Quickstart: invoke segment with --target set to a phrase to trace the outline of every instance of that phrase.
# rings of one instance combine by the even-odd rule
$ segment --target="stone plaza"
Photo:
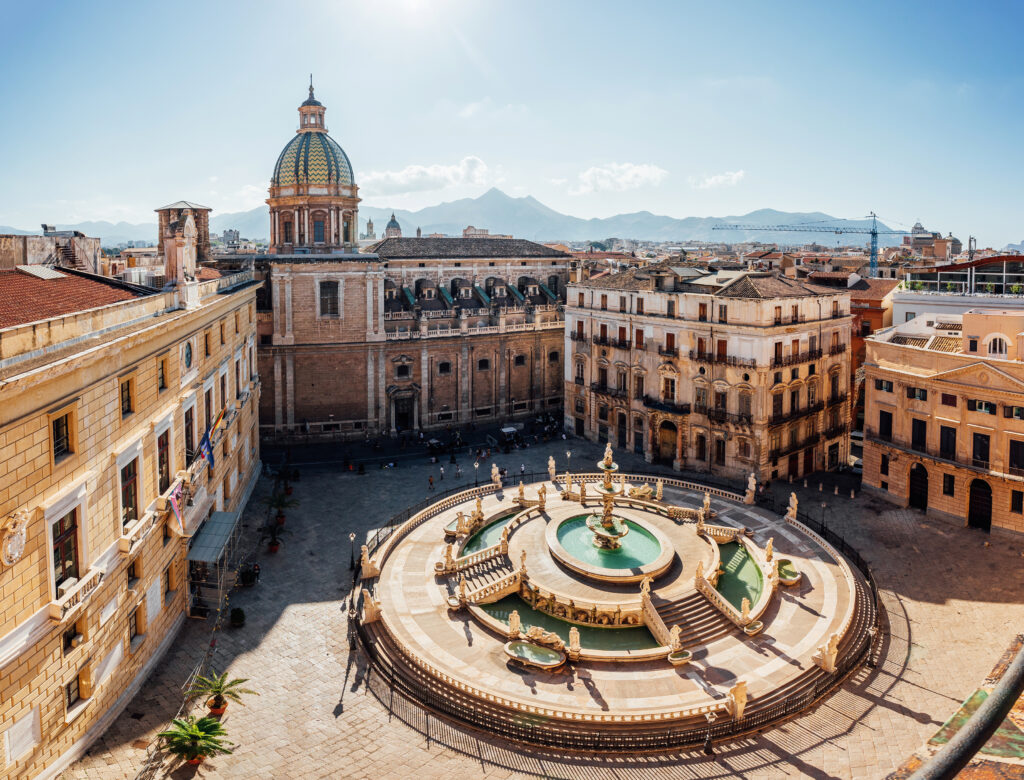
[[[821,511],[831,530],[843,535],[869,562],[880,591],[882,628],[873,663],[854,672],[839,689],[806,712],[757,734],[718,743],[711,758],[696,749],[666,753],[598,755],[524,747],[453,725],[406,702],[399,694],[377,698],[364,654],[350,651],[348,625],[352,576],[349,557],[359,554],[348,535],[363,539],[405,507],[429,497],[428,475],[440,490],[453,486],[452,468],[440,479],[439,466],[424,459],[361,475],[330,467],[305,467],[293,493],[301,504],[289,512],[282,551],[270,556],[252,539],[253,559],[263,568],[258,585],[232,592],[229,606],[246,609],[246,626],[212,631],[207,621],[189,621],[162,662],[124,712],[82,760],[62,775],[66,778],[123,778],[140,773],[156,734],[182,706],[182,685],[215,641],[208,666],[249,680],[260,696],[230,707],[223,721],[236,748],[234,754],[205,762],[198,772],[205,777],[638,777],[886,777],[925,742],[978,686],[1012,640],[1024,617],[1020,543],[992,542],[974,531],[938,524],[913,511],[812,487],[795,489],[803,510]],[[515,478],[521,467],[543,481],[550,455],[564,473],[569,450],[573,471],[588,470],[602,455],[599,445],[573,439],[493,456]],[[270,493],[272,480],[262,479],[244,517],[250,531],[262,523],[266,508],[255,500]],[[637,474],[657,471],[634,455],[616,454],[625,472]],[[462,457],[460,487],[473,487],[475,476],[471,458]],[[767,661],[774,657],[766,639],[754,637],[746,646]],[[194,768],[154,767],[148,776],[193,776]],[[477,481],[486,482],[489,462],[484,462]],[[790,486],[777,486],[783,505]]]

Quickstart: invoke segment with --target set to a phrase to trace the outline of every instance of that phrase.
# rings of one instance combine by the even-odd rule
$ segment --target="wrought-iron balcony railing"
[[[814,360],[821,358],[823,352],[819,349],[814,349],[783,356],[773,356],[771,363],[771,367],[784,367]]]
[[[829,350],[829,354],[834,356],[845,352],[848,345],[844,343],[840,344],[832,345]]]
[[[644,396],[643,401],[645,407],[676,414],[687,415],[691,413],[691,405],[688,403],[678,403],[654,398],[650,396]]]
[[[786,412],[773,414],[770,419],[770,425],[776,425],[799,419],[804,417],[821,411],[824,407],[823,403],[819,401],[817,403]]]
[[[820,434],[814,433],[797,442],[788,444],[777,449],[770,450],[769,455],[770,459],[774,460],[804,449],[817,443],[820,438]]]
[[[591,382],[591,390],[595,393],[602,394],[618,398],[627,398],[627,392],[625,389],[615,388],[604,383],[596,382]]]
[[[670,357],[678,357],[678,347],[671,347],[663,345],[659,345],[658,350],[659,355]]]
[[[714,363],[742,367],[747,367],[752,368],[756,367],[756,361],[751,358],[740,358],[735,356],[709,352],[702,352],[695,350],[690,350],[689,355],[690,359],[697,362]]]
[[[694,405],[693,409],[693,413],[707,416],[709,421],[717,423],[730,423],[740,425],[752,425],[752,415],[745,413],[732,413],[720,408],[710,407],[699,405]]]
[[[827,405],[830,407],[842,404],[846,401],[847,397],[847,393],[838,393],[830,396]]]

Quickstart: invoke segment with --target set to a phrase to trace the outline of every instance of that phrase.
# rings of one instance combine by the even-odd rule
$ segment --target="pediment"
[[[932,380],[962,387],[966,386],[1013,393],[1024,393],[1024,382],[1008,373],[989,364],[981,362],[977,362],[936,374],[932,376]]]

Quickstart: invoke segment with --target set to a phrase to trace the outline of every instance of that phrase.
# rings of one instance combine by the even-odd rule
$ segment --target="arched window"
[[[1000,337],[995,337],[989,342],[988,349],[988,354],[993,355],[1005,355],[1007,352],[1007,345],[1005,340]]]

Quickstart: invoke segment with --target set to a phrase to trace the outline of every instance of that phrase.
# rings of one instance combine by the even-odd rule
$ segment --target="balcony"
[[[728,423],[747,426],[752,425],[752,415],[745,413],[731,413],[723,409],[699,405],[695,405],[693,408],[693,414],[705,415],[711,422],[718,423]]]
[[[571,341],[582,342],[586,341],[586,336],[583,334],[575,331],[571,331],[569,333]]]
[[[756,360],[749,358],[741,358],[729,355],[709,352],[700,352],[692,349],[689,353],[690,360],[697,362],[728,365],[732,366],[752,368],[756,367]]]
[[[815,349],[780,357],[778,356],[772,358],[771,365],[773,368],[789,366],[814,360],[820,359],[823,352],[819,349]]]
[[[776,425],[795,420],[821,411],[825,407],[821,401],[811,405],[787,412],[772,415],[770,419],[770,425]]]
[[[70,621],[86,602],[88,598],[100,583],[103,577],[103,572],[97,568],[92,568],[81,579],[76,582],[61,596],[49,603],[48,608],[48,615],[50,620],[60,622]]]
[[[660,345],[658,348],[658,354],[662,356],[671,357],[678,357],[678,348],[671,346]]]
[[[796,442],[777,449],[770,450],[769,455],[770,459],[774,460],[802,450],[817,443],[821,437],[817,432],[806,437],[801,441]]]
[[[776,317],[773,322],[773,326],[780,326],[785,325],[798,324],[807,322],[807,318],[806,315],[800,315],[796,316],[792,316],[788,318]]]
[[[847,348],[847,344],[843,343],[843,344],[832,345],[829,350],[829,354],[833,356],[841,354],[845,352]]]
[[[691,405],[687,403],[678,404],[673,402],[657,399],[650,396],[643,396],[643,403],[645,407],[676,414],[687,415],[691,414]]]
[[[827,406],[831,407],[839,405],[843,403],[847,400],[847,393],[841,393],[830,396]]]
[[[825,439],[830,439],[838,437],[846,433],[848,427],[845,423],[830,427],[824,432],[823,437]]]
[[[629,350],[632,348],[632,341],[627,339],[612,339],[611,342],[612,346],[620,349]]]
[[[606,384],[598,382],[591,382],[591,391],[595,393],[606,395],[616,398],[627,398],[627,391],[624,389],[615,388],[611,387]]]
[[[594,334],[592,338],[593,344],[603,346],[611,346],[611,340],[606,336],[595,335]]]
[[[911,454],[925,457],[969,468],[983,472],[998,471],[1000,467],[992,463],[991,459],[971,456],[960,456],[953,449],[928,447],[926,443],[909,441],[890,435],[880,434],[875,428],[865,428],[865,437],[868,441]],[[1006,470],[1007,475],[1024,478],[1024,468],[1009,466]]]

